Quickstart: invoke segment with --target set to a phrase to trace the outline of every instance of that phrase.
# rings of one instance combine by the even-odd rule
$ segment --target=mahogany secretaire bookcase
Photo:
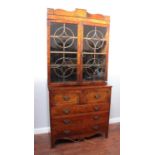
[[[48,9],[47,26],[48,31],[47,36],[48,50],[48,81],[49,95],[51,131],[51,146],[53,147],[56,141],[60,139],[66,139],[70,140],[83,139],[99,133],[108,137],[109,116],[110,110],[111,90],[111,86],[107,85],[108,61],[109,33],[109,28],[110,20],[109,16],[106,16],[98,14],[91,14],[82,9],[77,9],[74,11],[67,11],[59,9]]]

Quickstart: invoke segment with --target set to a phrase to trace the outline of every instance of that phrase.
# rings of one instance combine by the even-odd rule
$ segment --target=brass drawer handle
[[[69,130],[64,130],[64,134],[68,134],[72,131]]]
[[[99,106],[95,106],[94,109],[95,111],[99,111]]]
[[[100,116],[97,116],[97,115],[92,118],[95,120],[99,120]]]
[[[99,99],[101,96],[98,94],[96,94],[95,97],[95,99]]]
[[[71,98],[69,96],[63,96],[64,101],[67,101]]]
[[[70,110],[69,109],[65,109],[63,110],[64,114],[69,114],[70,112]]]
[[[71,121],[67,119],[63,120],[64,124],[66,124],[66,125],[71,123]]]
[[[98,130],[100,128],[98,127],[100,126],[96,125],[92,127],[94,130]]]

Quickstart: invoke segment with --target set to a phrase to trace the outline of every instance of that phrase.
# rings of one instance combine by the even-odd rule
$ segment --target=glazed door
[[[77,80],[77,39],[78,41],[77,32],[77,24],[64,23],[56,22],[51,22],[50,25],[50,76],[51,82],[55,82],[53,83],[60,82],[64,82],[62,83],[69,82],[76,82]]]
[[[82,22],[78,23],[54,22],[50,22],[50,33],[49,31],[50,36],[48,36],[50,41],[50,57],[50,68],[49,72],[50,78],[50,82],[55,83],[81,83],[95,81],[107,81],[108,47],[108,37],[109,28],[105,26],[83,24]]]
[[[83,57],[83,81],[106,81],[106,78],[107,62],[106,62],[108,46],[107,47],[108,42],[108,38],[107,40],[108,35],[107,31],[107,27],[95,26],[88,25],[84,25],[83,28],[83,49],[82,53]]]

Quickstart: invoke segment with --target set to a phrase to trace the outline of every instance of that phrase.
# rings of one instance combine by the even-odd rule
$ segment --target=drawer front
[[[96,123],[97,124],[93,124],[85,127],[75,128],[67,128],[63,129],[65,128],[61,129],[63,128],[59,129],[61,128],[56,128],[53,130],[53,134],[60,137],[68,137],[77,135],[82,134],[80,135],[85,134],[91,134],[100,133],[104,132],[107,126],[106,124]]]
[[[53,106],[51,109],[51,114],[54,116],[63,116],[73,114],[81,114],[89,112],[107,111],[109,111],[110,107],[110,103],[98,104],[99,103],[95,104],[90,104],[80,105],[76,105],[70,106],[72,105],[67,105]]]
[[[61,105],[66,104],[64,105],[69,104],[79,104],[80,97],[80,93],[78,92],[63,92],[61,93],[56,93],[52,95],[51,96],[51,100],[53,104],[58,105],[56,104]]]
[[[108,123],[108,120],[109,112],[96,112],[94,113],[90,113],[78,115],[70,115],[62,117],[56,117],[52,118],[52,124],[53,128],[66,129],[76,129],[90,125],[92,125],[98,123]]]
[[[87,104],[92,103],[103,103],[110,102],[111,90],[109,89],[92,89],[88,90],[85,90],[83,94],[83,102],[85,103],[89,103]]]

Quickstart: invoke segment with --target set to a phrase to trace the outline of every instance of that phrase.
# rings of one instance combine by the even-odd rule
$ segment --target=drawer
[[[91,89],[90,90],[86,90],[83,92],[83,96],[82,99],[83,97],[83,102],[86,103],[101,103],[110,102],[110,95],[111,93],[110,89]]]
[[[56,104],[61,105],[62,105],[65,104],[63,105],[70,104],[79,104],[80,96],[80,92],[69,92],[71,91],[67,92],[69,91],[65,92],[55,93],[51,95],[51,100],[53,104],[58,105]]]
[[[53,135],[55,135],[59,137],[67,137],[79,135],[85,134],[89,134],[102,133],[104,132],[107,126],[107,124],[95,123],[97,124],[93,124],[88,126],[77,128],[64,128],[66,129],[62,128],[55,128],[53,131]]]
[[[92,112],[94,113],[90,113],[78,115],[71,115],[60,117],[61,116],[57,117],[54,117],[52,120],[52,124],[53,128],[59,128],[68,129],[69,126],[69,129],[73,129],[76,128],[76,129],[90,125],[92,125],[98,123],[108,123],[109,112]]]
[[[51,109],[51,114],[54,116],[60,116],[76,114],[81,114],[89,112],[107,111],[109,111],[110,107],[110,103],[106,103],[100,104],[96,103],[98,104],[92,104],[76,105],[65,105],[53,106]]]

